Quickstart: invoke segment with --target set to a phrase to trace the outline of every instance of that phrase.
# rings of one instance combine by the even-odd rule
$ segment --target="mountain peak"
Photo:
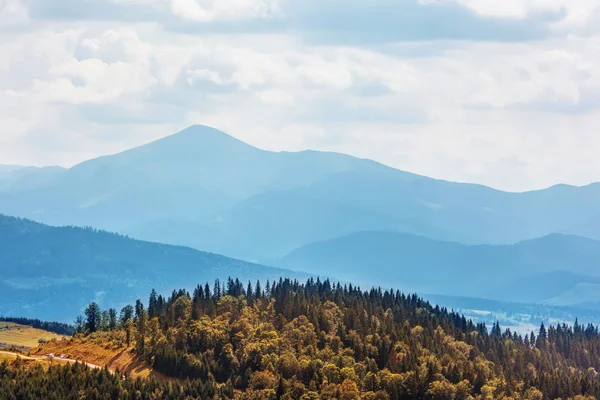
[[[137,148],[127,151],[122,154],[133,154],[137,157],[150,157],[156,161],[161,160],[171,163],[177,161],[184,162],[202,159],[206,161],[218,159],[224,157],[230,158],[235,157],[243,157],[262,151],[226,133],[212,127],[201,125],[193,125],[174,134],[162,138]]]
[[[212,127],[204,125],[192,125],[174,134],[158,140],[154,143],[175,143],[183,145],[207,147],[229,147],[236,146],[252,148],[252,146],[224,132]]]

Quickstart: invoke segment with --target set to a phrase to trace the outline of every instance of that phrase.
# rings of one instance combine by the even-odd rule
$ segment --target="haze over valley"
[[[238,278],[321,275],[365,286],[394,286],[409,292],[498,300],[506,302],[597,310],[600,306],[595,294],[600,284],[600,229],[593,223],[599,214],[600,184],[581,187],[560,185],[537,191],[513,193],[474,184],[448,182],[398,170],[374,161],[335,153],[314,151],[274,152],[258,149],[214,128],[196,125],[157,141],[114,155],[93,159],[66,169],[58,167],[39,168],[7,166],[0,169],[0,209],[3,213],[55,226],[87,226],[158,244],[139,242],[101,232],[71,228],[50,228],[31,222],[2,217],[6,251],[3,255],[5,269],[1,283],[11,299],[0,304],[0,313],[33,315],[59,304],[69,306],[55,318],[66,318],[91,299],[110,299],[114,303],[142,288],[192,284],[193,279]],[[78,303],[71,301],[67,293],[78,296]]]

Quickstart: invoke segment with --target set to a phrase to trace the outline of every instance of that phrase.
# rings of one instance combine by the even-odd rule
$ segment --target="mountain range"
[[[14,190],[23,190],[37,187],[41,185],[45,185],[50,182],[64,170],[64,168],[58,166],[48,167],[34,167],[26,166],[4,165],[0,165],[0,193],[9,189]]]
[[[274,152],[258,149],[211,127],[193,126],[173,135],[128,151],[87,161],[68,169],[44,169],[6,178],[0,192],[0,212],[30,218],[47,224],[89,226],[127,234],[140,239],[188,246],[253,261],[268,261],[279,258],[304,245],[366,230],[390,230],[420,235],[433,239],[470,244],[507,244],[555,233],[564,233],[600,238],[600,225],[595,223],[600,217],[600,184],[594,184],[583,187],[560,185],[543,190],[520,193],[504,192],[480,185],[442,181],[395,169],[373,161],[341,154],[315,151]]]
[[[515,301],[542,302],[556,305],[585,303],[595,308],[596,272],[600,223],[600,183],[580,187],[561,185],[529,192],[511,193],[476,184],[448,182],[392,168],[379,163],[342,154],[316,151],[276,152],[261,150],[213,128],[197,125],[151,143],[116,154],[92,159],[67,169],[0,166],[0,213],[32,219],[52,226],[90,226],[147,241],[189,247],[255,263],[322,273],[359,283],[391,284],[407,290],[452,295],[465,295]],[[139,253],[137,268],[144,269],[151,258]],[[60,265],[39,266],[38,276]]]
[[[277,266],[290,269],[301,268],[306,271],[335,276],[341,280],[366,282],[371,285],[387,287],[395,286],[409,292],[481,298],[512,302],[593,307],[598,308],[597,294],[600,287],[600,242],[583,237],[555,234],[510,245],[469,245],[439,241],[404,233],[379,231],[375,232],[360,232],[331,240],[310,244],[294,251],[276,262]]]
[[[106,307],[120,307],[135,298],[144,298],[152,288],[162,291],[176,287],[190,290],[198,284],[211,283],[216,279],[224,280],[231,276],[246,281],[259,279],[263,282],[286,276],[305,280],[309,275],[250,263],[188,248],[140,241],[114,234],[89,228],[63,227],[52,227],[27,220],[0,215],[0,315],[31,317],[71,322],[91,301],[96,301]]]

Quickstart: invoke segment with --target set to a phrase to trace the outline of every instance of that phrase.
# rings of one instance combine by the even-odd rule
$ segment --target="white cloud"
[[[273,88],[257,92],[256,97],[261,101],[265,103],[271,104],[282,105],[292,104],[294,102],[294,98],[289,92],[279,89]]]
[[[259,18],[266,19],[278,16],[280,12],[277,0],[170,0],[171,10],[174,15],[185,20],[204,22],[208,22],[218,20],[238,20]]]
[[[119,30],[109,30],[103,33],[98,37],[83,37],[75,50],[74,55],[78,60],[82,60],[95,58],[107,63],[136,61],[136,59],[147,58],[153,50],[151,45],[140,41],[135,31],[128,29],[121,29]]]
[[[155,139],[193,123],[212,124],[258,146],[274,150],[299,150],[307,147],[346,152],[383,161],[397,167],[447,179],[481,182],[508,189],[543,187],[560,181],[579,184],[600,179],[600,165],[594,151],[600,144],[595,128],[600,122],[600,37],[591,32],[556,35],[535,41],[481,42],[456,40],[369,45],[348,43],[342,46],[307,41],[293,33],[232,33],[192,34],[167,30],[158,22],[74,21],[41,22],[0,34],[0,126],[0,162],[68,165],[95,156],[123,149]],[[223,0],[188,4],[187,18],[195,23],[286,17],[281,4],[273,2]],[[577,15],[575,6],[553,1],[509,2],[498,9],[491,3],[463,0],[463,5],[482,15],[521,19],[542,12],[567,9],[564,18],[550,22],[569,32],[567,21]],[[169,0],[109,0],[113,2],[158,9],[170,5]]]
[[[504,0],[500,1],[494,0],[432,0],[426,2],[432,4],[443,2],[457,3],[467,8],[484,17],[524,19],[535,15],[552,14],[558,16],[558,19],[550,23],[550,27],[555,30],[562,31],[577,30],[590,27],[598,21],[600,10],[600,3],[596,0]]]
[[[164,3],[168,1],[169,0],[108,0],[111,2],[119,4],[130,4],[146,6],[156,6]]]
[[[29,22],[29,16],[26,8],[21,0],[0,0],[0,29],[7,27],[23,25]]]
[[[147,54],[140,50],[143,46],[137,41],[135,34],[129,31],[118,32],[110,30],[105,33],[98,39],[90,39],[84,38],[79,45],[73,46],[71,55],[65,54],[64,59],[53,61],[43,77],[33,77],[29,88],[24,90],[7,90],[8,95],[29,97],[37,102],[54,102],[80,104],[87,103],[103,103],[130,94],[136,94],[149,88],[155,83],[156,79],[151,73]],[[66,36],[71,43],[73,37]],[[137,46],[129,46],[132,42]]]
[[[521,18],[525,18],[533,13],[546,12],[552,12],[556,13],[571,7],[573,3],[580,0],[504,0],[500,1],[490,0],[455,0],[460,4],[476,12],[481,15],[496,17]]]
[[[186,72],[186,81],[191,87],[195,82],[202,81],[209,81],[218,84],[224,84],[224,82],[219,73],[219,72],[211,70],[204,68],[200,68],[198,69],[191,69]]]

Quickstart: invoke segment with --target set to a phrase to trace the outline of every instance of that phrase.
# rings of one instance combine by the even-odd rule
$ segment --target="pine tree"
[[[157,316],[158,310],[158,302],[157,293],[155,289],[152,289],[149,299],[148,308],[148,317],[151,319]]]
[[[146,331],[147,317],[147,313],[142,304],[141,306],[136,320],[136,352],[141,356],[145,355],[145,343]]]
[[[121,309],[120,314],[119,320],[120,318],[120,322],[123,326],[125,324],[127,320],[133,320],[133,316],[134,310],[132,306],[128,305],[124,307]]]
[[[117,327],[117,313],[115,309],[112,308],[108,310],[108,317],[109,321],[108,324],[108,328],[111,330],[115,330]]]
[[[94,301],[86,308],[85,312],[86,318],[86,322],[85,327],[89,333],[95,332],[99,329],[101,321],[101,311],[99,306]]]

